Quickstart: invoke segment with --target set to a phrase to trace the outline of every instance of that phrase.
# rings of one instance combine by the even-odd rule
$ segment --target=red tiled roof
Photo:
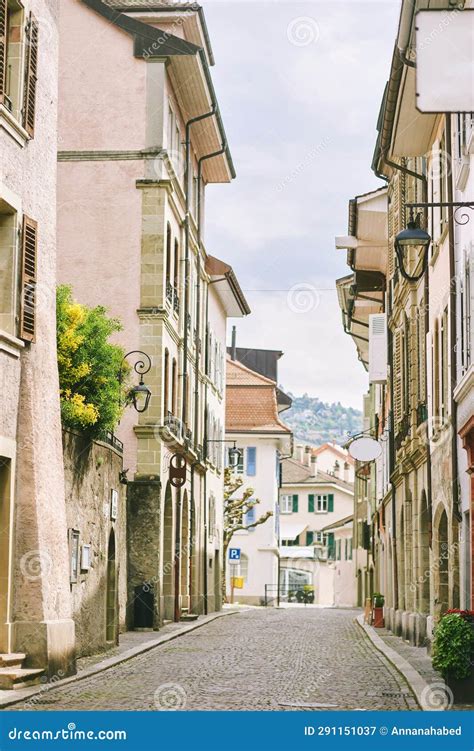
[[[278,416],[278,412],[275,382],[251,370],[237,361],[227,359],[226,406],[226,432],[262,432],[291,434],[291,429],[282,423]]]

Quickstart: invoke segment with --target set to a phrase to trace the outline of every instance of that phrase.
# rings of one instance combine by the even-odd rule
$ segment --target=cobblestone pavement
[[[356,611],[324,609],[293,610],[253,609],[213,621],[190,633],[97,675],[41,694],[11,708],[15,709],[64,710],[146,710],[169,709],[204,710],[282,710],[353,709],[416,710],[418,706],[407,684],[390,663],[376,650],[355,621]]]

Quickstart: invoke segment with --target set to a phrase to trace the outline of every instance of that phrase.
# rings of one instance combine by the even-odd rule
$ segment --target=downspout
[[[222,154],[226,151],[227,145],[223,144],[221,149],[203,156],[198,161],[198,180],[197,187],[198,197],[197,220],[198,254],[197,272],[198,282],[197,292],[196,337],[196,359],[195,402],[195,440],[197,440],[198,431],[199,381],[198,375],[199,371],[199,350],[198,346],[200,331],[200,309],[201,305],[200,286],[200,278],[201,272],[200,259],[202,226],[201,205],[202,162]],[[204,565],[203,578],[204,614],[208,615],[208,526],[207,503],[207,471],[204,475],[204,501],[203,506],[204,538],[203,551]],[[205,367],[207,376],[207,365],[209,361],[208,338],[209,288],[207,284],[206,291],[205,318]],[[205,407],[203,437],[203,459],[207,460],[207,401],[208,387],[206,378],[205,386],[204,403]]]
[[[457,421],[457,412],[458,406],[454,394],[455,386],[457,377],[456,346],[457,335],[456,316],[457,299],[456,294],[456,284],[451,281],[450,288],[450,353],[451,357],[450,370],[451,388],[452,452],[452,475],[453,515],[458,522],[462,521],[462,515],[459,508],[458,464]],[[448,214],[449,256],[450,279],[455,281],[456,275],[454,213],[452,208]],[[452,163],[452,140],[451,115],[445,113],[446,147],[449,163]],[[448,202],[452,203],[454,199],[452,178],[448,182]],[[459,603],[455,603],[452,607],[458,607]]]
[[[217,107],[214,101],[210,111],[204,114],[199,115],[187,121],[185,127],[185,145],[186,155],[185,178],[185,283],[184,317],[183,352],[183,373],[182,424],[184,428],[186,420],[188,404],[188,395],[187,391],[188,379],[188,327],[189,305],[189,267],[190,255],[189,251],[190,237],[190,185],[191,163],[191,152],[190,131],[192,125],[215,115]]]

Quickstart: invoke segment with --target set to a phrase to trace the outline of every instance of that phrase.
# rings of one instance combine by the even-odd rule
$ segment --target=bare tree
[[[250,524],[246,523],[245,519],[248,512],[259,504],[260,500],[252,497],[254,492],[254,488],[248,487],[240,495],[235,495],[243,484],[243,479],[233,474],[230,468],[226,468],[224,476],[224,523],[223,546],[222,591],[223,598],[225,601],[226,591],[226,574],[227,552],[234,533],[240,530],[250,530],[264,523],[273,515],[273,511],[267,511]]]

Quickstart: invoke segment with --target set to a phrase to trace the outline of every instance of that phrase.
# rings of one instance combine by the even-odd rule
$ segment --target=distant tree
[[[120,346],[110,343],[109,339],[112,334],[121,330],[121,323],[116,319],[108,317],[105,308],[101,307],[90,308],[75,301],[72,296],[71,288],[67,286],[59,286],[57,292],[57,344],[61,413],[63,424],[67,427],[87,432],[92,436],[98,435],[105,430],[113,430],[119,421],[125,399],[118,380],[118,375],[122,365],[124,350]],[[125,368],[123,383],[125,383],[128,367]]]
[[[224,522],[223,545],[222,594],[225,601],[226,589],[226,572],[227,552],[233,536],[237,531],[253,529],[258,526],[266,522],[273,514],[270,510],[266,512],[249,524],[246,521],[246,516],[250,510],[260,504],[260,500],[252,497],[254,492],[254,488],[248,487],[240,494],[236,496],[237,491],[243,486],[243,479],[233,474],[231,468],[226,468],[224,474]]]

